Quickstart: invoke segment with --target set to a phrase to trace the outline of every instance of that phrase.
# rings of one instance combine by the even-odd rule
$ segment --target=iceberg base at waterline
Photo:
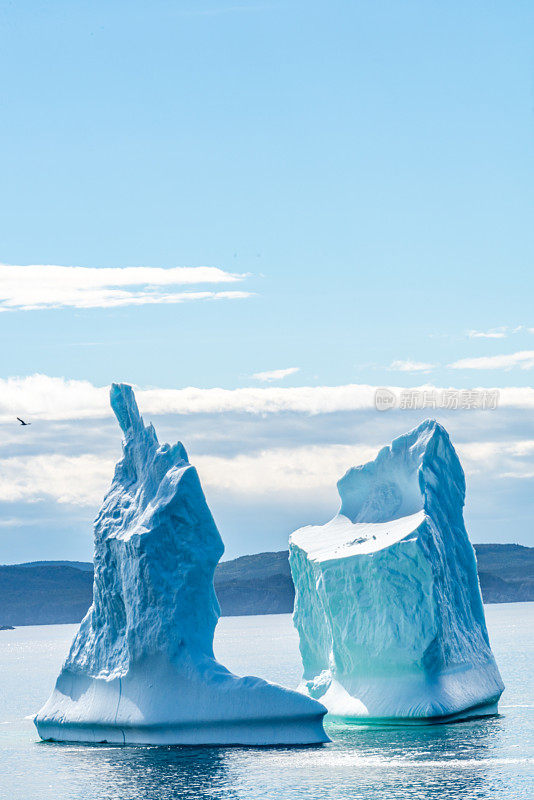
[[[495,687],[495,682],[487,679],[487,673],[469,669],[456,672],[442,672],[433,679],[426,675],[416,674],[400,677],[396,675],[381,678],[363,677],[359,680],[345,681],[345,687],[328,675],[326,692],[320,675],[317,680],[302,683],[299,688],[302,693],[319,700],[328,710],[327,722],[333,722],[374,724],[437,724],[497,714],[501,690]],[[484,693],[491,699],[480,701],[480,696]]]
[[[153,426],[144,426],[131,387],[115,383],[111,389],[111,404],[124,434],[123,458],[116,466],[114,478],[95,522],[95,565],[93,602],[76,635],[51,696],[34,719],[39,734],[44,740],[116,744],[303,745],[328,741],[321,723],[326,710],[320,703],[304,695],[254,677],[237,677],[216,661],[213,650],[213,635],[220,612],[213,584],[214,571],[224,548],[195,471],[182,445],[159,445]]]
[[[192,667],[188,675],[168,662],[148,660],[146,664],[139,665],[125,676],[108,680],[91,678],[63,671],[52,695],[35,720],[40,738],[47,740],[93,743],[175,745],[274,745],[313,744],[328,741],[321,723],[324,712],[309,705],[311,701],[303,695],[252,677],[239,678],[220,665],[208,665],[205,674]]]

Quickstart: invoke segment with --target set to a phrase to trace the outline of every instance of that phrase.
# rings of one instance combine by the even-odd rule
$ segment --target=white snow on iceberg
[[[463,519],[465,482],[463,470],[445,428],[430,419],[381,450],[374,461],[348,471],[337,484],[342,503],[339,514],[326,525],[302,527],[290,536],[290,564],[296,591],[294,621],[299,634],[304,671],[301,690],[325,704],[331,717],[345,719],[399,719],[437,721],[493,713],[504,687],[490,647],[477,574],[475,554],[468,538]]]
[[[159,445],[154,428],[143,424],[130,386],[113,384],[110,401],[124,434],[123,459],[117,464],[113,481],[96,520],[94,601],[78,631],[51,696],[34,720],[42,739],[88,742],[174,744],[303,744],[327,741],[322,725],[325,708],[313,699],[254,677],[236,677],[214,659],[213,634],[220,612],[213,585],[213,574],[224,548],[195,471],[182,445]]]

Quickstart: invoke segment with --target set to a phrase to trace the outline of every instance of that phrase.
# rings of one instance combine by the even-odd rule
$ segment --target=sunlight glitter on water
[[[128,747],[68,745],[39,742],[32,720],[34,714],[48,694],[77,627],[72,625],[19,628],[1,641],[0,668],[2,675],[0,749],[2,764],[1,800],[80,800],[218,800],[421,800],[532,800],[534,793],[534,677],[531,665],[534,660],[534,604],[511,604],[486,607],[492,645],[506,685],[499,716],[446,725],[418,726],[327,726],[332,742],[324,746],[268,748]],[[294,687],[302,677],[297,638],[289,614],[264,617],[222,618],[217,628],[215,647],[221,661],[238,674],[253,674]]]

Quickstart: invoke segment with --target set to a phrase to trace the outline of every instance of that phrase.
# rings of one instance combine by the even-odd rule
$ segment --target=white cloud
[[[455,444],[466,473],[471,476],[482,475],[488,478],[494,477],[511,479],[516,478],[524,479],[532,476],[534,467],[534,440],[525,439],[512,441],[479,441]]]
[[[209,502],[231,555],[285,547],[286,533],[301,524],[327,520],[338,508],[336,482],[347,469],[373,458],[379,448],[427,417],[435,415],[448,428],[467,475],[470,528],[478,541],[511,538],[528,541],[532,501],[528,476],[534,474],[534,388],[501,388],[498,407],[493,411],[423,409],[417,412],[398,409],[381,414],[374,409],[374,386],[351,386],[223,389],[137,390],[136,395],[146,423],[153,419],[161,441],[183,441],[199,474]],[[111,481],[114,465],[120,454],[120,430],[112,419],[107,387],[97,387],[88,382],[38,376],[0,381],[0,418],[5,420],[0,441],[0,501],[5,519],[25,518],[25,531],[34,529],[37,542],[46,518],[47,530],[66,520],[87,539],[87,556],[90,548],[89,523]],[[29,428],[20,428],[15,421],[16,411],[35,423]]]
[[[481,331],[471,330],[466,333],[471,338],[500,339],[506,337],[508,333],[508,328],[504,326],[496,328],[494,328],[487,331]]]
[[[330,498],[336,495],[336,482],[351,467],[360,465],[374,459],[385,442],[375,444],[343,445],[317,445],[288,448],[279,447],[266,449],[252,454],[240,454],[231,458],[210,455],[198,456],[193,460],[207,491],[223,492],[243,497],[276,494],[279,498],[283,496],[298,498],[298,493],[314,492]],[[488,477],[498,475],[505,478],[510,474],[506,471],[516,469],[516,474],[522,477],[533,469],[534,440],[517,440],[508,442],[488,441],[454,443],[468,476],[482,472]]]
[[[45,265],[16,266],[0,264],[0,311],[19,310],[34,310],[69,307],[78,309],[105,308],[133,305],[184,303],[197,300],[236,299],[250,297],[252,293],[244,291],[229,291],[200,290],[172,291],[172,287],[205,284],[228,284],[243,280],[248,275],[229,273],[215,267],[186,267],[162,268],[150,267],[94,268]]]
[[[264,382],[269,382],[281,380],[288,376],[296,373],[300,371],[300,368],[296,367],[268,371],[260,372],[253,374],[251,378]]]
[[[529,370],[534,368],[534,351],[519,351],[519,352],[503,355],[466,358],[459,360],[448,365],[449,368],[458,369],[473,369],[480,370],[501,369],[508,370],[514,367],[518,367],[524,370]]]
[[[410,360],[396,360],[390,365],[389,369],[393,371],[410,372],[420,372],[425,373],[434,369],[435,365],[431,363],[422,362],[418,362]]]
[[[215,455],[197,455],[193,461],[198,470],[202,483],[208,493],[246,499],[272,496],[275,491],[279,503],[293,499],[301,503],[304,494],[313,493],[315,499],[322,497],[335,502],[337,481],[350,467],[362,464],[376,457],[382,443],[351,445],[319,445],[269,448],[250,454],[241,453],[231,457]],[[44,499],[52,499],[59,503],[83,506],[98,506],[111,482],[114,469],[114,458],[100,457],[89,452],[74,456],[51,454],[0,459],[0,502],[32,502]],[[533,471],[534,440],[518,440],[509,442],[487,441],[455,443],[456,449],[469,476],[482,472],[487,476],[526,477]]]
[[[250,500],[251,496],[271,496],[275,491],[279,499],[284,496],[286,502],[296,492],[322,492],[335,497],[337,480],[352,466],[365,462],[375,457],[379,448],[371,446],[331,445],[289,448],[275,448],[263,450],[252,455],[240,454],[234,457],[200,455],[193,459],[204,488],[211,493],[222,493]],[[33,502],[45,499],[52,499],[59,503],[83,506],[98,506],[111,482],[114,469],[114,460],[89,453],[69,457],[52,454],[24,457],[14,457],[0,460],[0,502]]]
[[[6,421],[14,420],[16,416],[29,417],[29,421],[36,418],[50,420],[64,420],[85,417],[100,417],[108,415],[109,399],[109,391],[107,387],[96,387],[88,381],[80,380],[70,380],[38,374],[29,377],[0,379],[0,420]]]
[[[145,415],[184,414],[216,414],[232,412],[257,414],[295,412],[314,415],[339,412],[375,409],[375,386],[363,384],[349,384],[340,386],[268,387],[250,387],[230,390],[220,388],[202,389],[191,387],[180,389],[136,389],[136,396],[141,410]],[[37,374],[32,376],[0,379],[0,422],[14,422],[17,415],[29,420],[69,420],[110,417],[112,413],[109,406],[109,386],[97,387],[89,382]],[[534,387],[506,387],[499,389],[499,407],[534,409]],[[413,389],[443,391],[439,386],[422,385]],[[404,389],[391,385],[390,389],[398,395]]]
[[[364,463],[377,455],[379,447],[363,445],[336,445],[318,446],[311,446],[291,448],[275,448],[263,450],[252,455],[240,454],[232,458],[226,458],[218,456],[199,456],[195,458],[195,465],[198,469],[202,481],[208,489],[229,492],[240,495],[281,494],[290,495],[296,491],[335,490],[335,483],[350,467]]]
[[[93,454],[84,454],[77,456],[65,456],[54,454],[48,454],[28,457],[14,457],[0,460],[0,502],[33,501],[50,498],[61,504],[65,503],[84,506],[89,505],[97,505],[103,497],[113,475],[114,464],[112,460],[104,459]]]
[[[335,493],[335,484],[348,468],[375,457],[379,448],[370,446],[332,445],[289,448],[274,448],[260,451],[252,455],[240,454],[234,457],[199,455],[194,460],[204,487],[210,492],[230,494],[243,497],[258,496],[272,496],[272,492],[289,497],[293,492],[321,491]],[[86,453],[72,457],[53,454],[0,459],[0,502],[33,502],[44,499],[52,499],[59,503],[83,506],[98,506],[111,482],[114,469],[113,459]]]
[[[230,411],[238,411],[252,413],[275,413],[285,411],[298,411],[306,413],[325,413],[334,411],[373,407],[375,387],[363,385],[347,385],[338,387],[248,388],[230,390],[218,388],[202,389],[191,387],[180,389],[136,389],[136,396],[143,413],[156,415],[174,413],[188,414],[195,413],[220,413]],[[9,421],[15,417],[27,415],[31,419],[63,420],[80,418],[110,416],[109,399],[109,387],[97,387],[87,381],[69,380],[37,374],[29,377],[0,379],[0,420]]]
[[[502,456],[523,457],[534,456],[534,440],[518,440],[514,441],[481,441],[466,443],[460,443],[456,446],[459,452],[468,460],[476,462],[485,461],[487,462]]]

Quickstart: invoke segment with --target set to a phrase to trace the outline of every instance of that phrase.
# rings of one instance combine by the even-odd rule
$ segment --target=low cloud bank
[[[231,555],[283,547],[293,526],[324,521],[338,510],[336,482],[347,469],[375,457],[378,449],[431,415],[445,425],[459,454],[467,476],[467,507],[474,541],[516,541],[532,544],[534,453],[534,393],[532,389],[500,388],[499,404],[495,409],[453,408],[394,409],[382,412],[375,409],[375,386],[362,385],[324,387],[216,389],[138,389],[138,404],[147,421],[153,419],[161,442],[182,440],[196,468]],[[91,522],[112,479],[114,464],[120,456],[120,433],[109,408],[108,387],[42,375],[0,381],[0,417],[3,433],[0,443],[0,514],[13,524],[1,527],[0,536],[7,537],[22,519],[29,543],[32,523],[36,540],[42,540],[43,518],[52,529],[54,513],[66,532],[72,517],[72,536],[85,536],[86,558],[91,556]],[[68,549],[49,557],[80,557],[80,550]],[[20,428],[14,417],[28,417],[33,426]],[[16,552],[16,539],[9,539],[9,550]]]
[[[286,411],[314,415],[346,411],[375,410],[376,404],[375,396],[377,387],[365,384],[348,384],[338,386],[250,387],[229,390],[220,388],[202,389],[191,387],[176,389],[143,388],[135,387],[139,404],[145,414],[157,415],[174,414],[210,414],[236,412],[255,414],[278,414]],[[73,420],[82,418],[111,416],[109,405],[109,386],[98,387],[87,381],[37,374],[31,376],[0,379],[0,422],[7,422],[18,416],[27,416],[44,420]],[[505,387],[498,389],[498,408],[534,409],[534,389],[530,387]],[[458,391],[447,387],[424,384],[409,391],[429,394]],[[407,390],[393,386],[387,388],[399,396]],[[432,416],[433,409],[428,407],[426,416]]]

